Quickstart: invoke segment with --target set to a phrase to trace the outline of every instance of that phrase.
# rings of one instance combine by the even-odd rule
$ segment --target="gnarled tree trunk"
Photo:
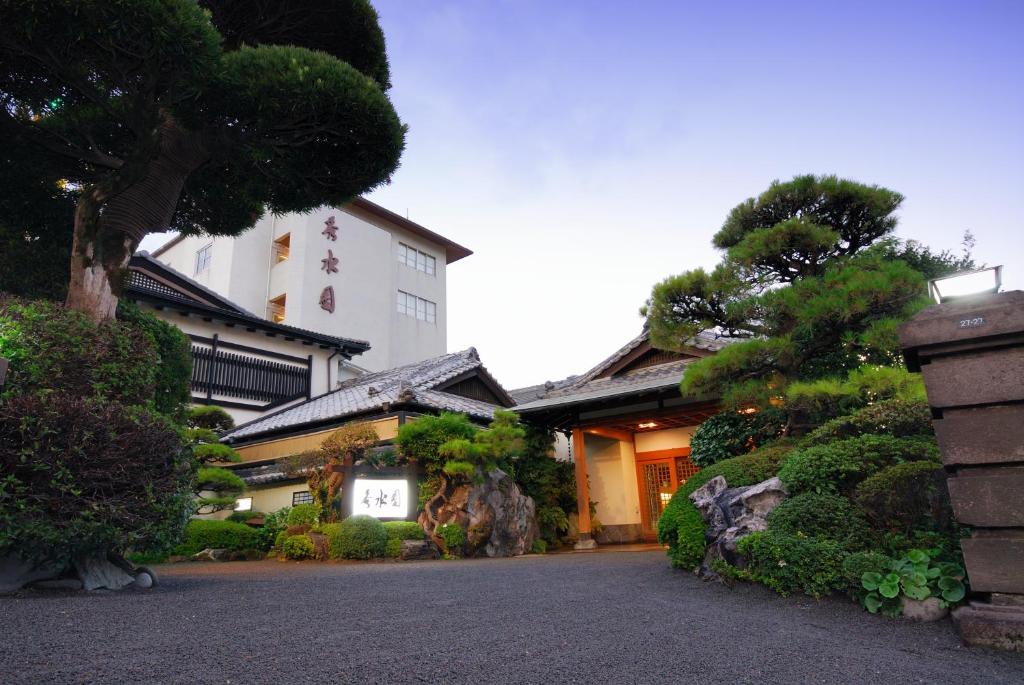
[[[177,124],[167,115],[157,131],[153,154],[148,158],[126,164],[108,186],[84,189],[76,210],[69,290],[66,304],[70,308],[87,313],[97,322],[114,319],[119,295],[123,289],[126,269],[132,254],[146,234],[167,230],[187,177],[207,160],[208,154],[199,136]]]

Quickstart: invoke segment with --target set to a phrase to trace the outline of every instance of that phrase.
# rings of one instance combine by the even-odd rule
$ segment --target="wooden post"
[[[572,441],[573,459],[575,467],[575,472],[577,495],[579,539],[575,546],[576,550],[588,550],[596,548],[596,543],[592,536],[590,511],[589,488],[587,476],[586,457],[584,433],[580,427],[574,427],[572,433]]]

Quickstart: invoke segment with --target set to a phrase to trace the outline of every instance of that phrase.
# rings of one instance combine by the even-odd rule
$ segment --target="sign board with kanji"
[[[391,478],[387,479],[355,477],[351,489],[352,515],[367,515],[380,519],[406,519],[409,514],[409,498],[410,488],[408,480]]]

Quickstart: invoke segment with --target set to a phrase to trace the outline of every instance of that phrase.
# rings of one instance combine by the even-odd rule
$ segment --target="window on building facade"
[[[287,260],[290,255],[290,233],[273,240],[273,263],[275,264]]]
[[[212,243],[211,243],[199,249],[196,253],[195,264],[195,274],[199,274],[207,270],[210,266],[212,258]]]
[[[415,248],[403,243],[399,243],[398,254],[398,262],[432,276],[436,274],[436,258]]]
[[[397,294],[397,311],[402,314],[430,323],[436,323],[436,303],[403,291],[399,290]]]
[[[267,318],[276,323],[281,323],[285,320],[286,312],[286,293],[269,300],[267,308]]]
[[[311,494],[308,490],[304,491],[293,492],[292,499],[292,507],[300,504],[313,503],[313,499]]]

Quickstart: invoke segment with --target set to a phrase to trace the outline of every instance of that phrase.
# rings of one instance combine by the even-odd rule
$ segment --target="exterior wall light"
[[[954,300],[977,295],[998,293],[1001,283],[1002,265],[998,266],[960,272],[929,281],[929,294],[938,303],[950,302]]]
[[[657,427],[657,423],[652,421],[648,422],[639,423],[638,426],[639,429],[653,428]]]

